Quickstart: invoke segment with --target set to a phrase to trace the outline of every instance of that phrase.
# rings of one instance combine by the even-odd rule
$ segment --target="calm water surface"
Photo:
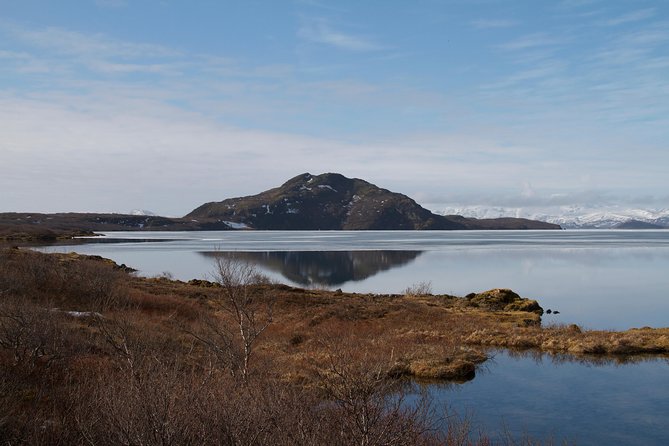
[[[215,255],[226,255],[255,261],[273,278],[293,285],[338,288],[352,292],[379,292],[398,293],[414,283],[430,281],[434,292],[461,295],[498,287],[511,288],[522,296],[538,299],[545,309],[560,310],[560,315],[545,315],[544,322],[575,323],[588,328],[617,329],[644,326],[669,326],[669,231],[322,231],[124,232],[106,233],[105,240],[119,243],[97,243],[51,249],[101,255],[133,267],[150,276],[168,272],[178,279],[206,278],[211,272]]]
[[[89,244],[43,249],[101,255],[133,267],[148,277],[168,272],[178,279],[209,278],[217,255],[254,261],[270,276],[287,284],[336,288],[354,292],[380,292],[399,293],[413,283],[431,282],[434,293],[464,294],[499,287],[511,288],[524,297],[537,298],[544,308],[558,309],[560,314],[543,316],[544,323],[576,323],[587,328],[620,329],[644,326],[669,327],[669,231],[450,231],[280,232],[114,232]],[[591,445],[612,444],[669,445],[669,365],[666,359],[652,359],[624,365],[555,361],[548,356],[518,357],[499,351],[472,382],[448,386],[432,385],[429,390],[436,400],[461,414],[472,411],[474,424],[493,432],[509,431],[513,435],[527,434],[535,438]]]
[[[474,426],[481,427],[495,439],[503,438],[505,430],[517,438],[528,436],[535,439],[550,439],[556,444],[601,445],[669,445],[669,365],[666,360],[646,360],[634,364],[618,365],[611,363],[598,365],[573,361],[558,361],[547,355],[519,356],[500,351],[496,353],[493,361],[486,362],[485,369],[475,379],[466,383],[446,386],[433,385],[428,389],[437,404],[449,407],[460,416],[469,415]]]

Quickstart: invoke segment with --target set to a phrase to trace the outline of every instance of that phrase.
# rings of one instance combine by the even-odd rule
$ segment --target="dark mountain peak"
[[[318,175],[313,175],[309,173],[305,173],[290,179],[278,188],[286,191],[298,189],[303,192],[308,191],[313,191],[315,188],[329,190],[336,193],[339,189],[346,190],[354,187],[355,183],[361,182],[366,184],[370,184],[362,180],[348,178],[338,173],[325,173]]]
[[[441,229],[484,229],[476,225],[476,220],[455,216],[439,216],[422,207],[408,196],[393,192],[357,178],[349,178],[337,173],[326,173],[318,175],[304,173],[291,178],[279,187],[251,196],[228,199],[220,202],[207,203],[190,212],[185,218],[211,220],[228,222],[232,225],[245,225],[253,229],[294,230],[361,230],[367,229],[390,230]],[[529,227],[525,221],[521,228],[535,228],[556,229],[558,226],[529,221]],[[500,222],[500,228],[489,221],[485,229],[497,229],[510,228],[515,222]]]
[[[292,178],[288,180],[279,187],[282,188],[293,188],[300,185],[304,184],[309,181],[314,177],[309,173],[303,173]]]

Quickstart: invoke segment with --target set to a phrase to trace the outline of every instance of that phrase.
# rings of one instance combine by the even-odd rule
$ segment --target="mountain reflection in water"
[[[252,262],[268,270],[280,273],[284,277],[294,283],[302,285],[309,285],[338,286],[351,281],[360,281],[386,270],[405,265],[414,261],[423,251],[402,251],[382,250],[380,251],[282,251],[260,252],[201,252],[206,256],[227,258]]]

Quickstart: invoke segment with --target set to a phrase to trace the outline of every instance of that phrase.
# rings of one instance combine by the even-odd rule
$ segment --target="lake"
[[[593,329],[624,329],[644,326],[669,327],[669,231],[570,230],[566,231],[276,231],[168,232],[106,232],[104,238],[87,239],[90,243],[68,246],[48,247],[43,250],[101,255],[132,267],[147,276],[168,274],[183,280],[210,277],[216,256],[226,256],[255,262],[267,275],[281,282],[304,287],[324,287],[353,292],[399,293],[412,284],[430,281],[433,292],[460,295],[498,287],[511,288],[522,296],[537,299],[545,309],[559,310],[559,314],[543,315],[543,323],[575,323]],[[669,444],[669,365],[666,359],[648,359],[625,365],[587,363],[544,355],[530,357],[498,352],[473,381],[460,385],[430,387],[435,400],[461,413],[472,410],[474,422],[498,433],[505,428],[514,435],[526,433],[535,438],[565,439],[581,444]]]
[[[476,378],[464,384],[448,385],[431,385],[428,390],[437,407],[444,405],[460,416],[469,415],[473,426],[482,427],[496,439],[503,439],[506,430],[518,439],[524,435],[534,439],[552,440],[554,444],[603,445],[669,445],[669,364],[666,360],[647,360],[623,365],[612,363],[592,364],[539,354],[523,355],[500,351],[494,354],[494,359],[486,362],[482,371],[478,372]]]
[[[168,273],[182,280],[208,277],[213,270],[215,255],[227,255],[256,262],[272,278],[291,285],[337,288],[351,292],[400,293],[410,285],[421,282],[431,282],[433,292],[462,295],[494,288],[511,288],[522,296],[537,299],[544,308],[560,311],[558,315],[544,315],[544,323],[575,323],[587,328],[618,329],[646,326],[669,326],[669,231],[594,231],[287,231],[143,232],[124,232],[106,233],[104,239],[88,239],[93,243],[47,249],[101,255],[133,267],[148,276]]]

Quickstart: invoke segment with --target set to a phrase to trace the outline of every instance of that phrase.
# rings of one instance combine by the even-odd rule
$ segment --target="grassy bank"
[[[474,378],[477,365],[487,360],[487,347],[508,347],[624,360],[637,353],[668,354],[669,348],[668,329],[642,329],[623,332],[593,332],[574,327],[541,327],[539,304],[503,289],[469,296],[352,294],[326,290],[307,290],[269,283],[251,265],[219,261],[215,281],[182,282],[163,278],[139,278],[106,259],[68,254],[45,254],[15,249],[0,249],[0,442],[11,444],[454,444],[487,443],[485,436],[468,437],[466,423],[455,423],[449,430],[434,429],[442,414],[425,399],[411,406],[402,403],[403,378],[460,381]]]

